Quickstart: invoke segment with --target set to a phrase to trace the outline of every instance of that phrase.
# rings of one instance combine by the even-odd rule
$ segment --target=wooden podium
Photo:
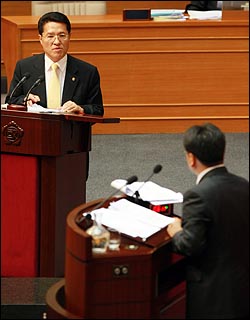
[[[91,148],[91,128],[94,123],[117,123],[121,119],[87,115],[33,113],[23,111],[1,110],[1,117],[1,214],[1,264],[2,276],[25,276],[60,277],[64,276],[65,226],[67,213],[73,208],[86,201],[86,184],[87,156]]]
[[[102,199],[78,206],[69,213],[66,224],[66,245],[65,278],[56,283],[47,291],[46,300],[48,308],[48,318],[55,319],[170,319],[185,319],[185,282],[184,278],[185,258],[171,252],[170,245],[171,240],[164,229],[152,236],[148,242],[140,242],[122,234],[121,246],[119,251],[108,251],[104,253],[92,253],[91,237],[78,226],[77,222],[81,214],[92,210]]]

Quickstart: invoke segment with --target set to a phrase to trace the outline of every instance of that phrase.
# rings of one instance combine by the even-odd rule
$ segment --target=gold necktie
[[[49,85],[48,92],[48,100],[47,107],[50,108],[57,108],[61,106],[60,89],[60,84],[58,76],[56,71],[58,67],[58,65],[57,63],[53,63],[52,66],[52,73]]]

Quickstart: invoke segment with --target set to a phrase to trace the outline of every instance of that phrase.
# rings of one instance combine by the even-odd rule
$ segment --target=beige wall
[[[36,15],[38,16],[42,15],[47,12],[52,11],[58,11],[63,13],[67,15],[105,15],[106,13],[106,1],[32,1],[32,15]]]

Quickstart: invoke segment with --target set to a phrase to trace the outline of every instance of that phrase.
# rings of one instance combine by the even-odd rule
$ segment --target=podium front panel
[[[91,126],[89,122],[81,122],[66,120],[63,115],[55,114],[32,113],[30,112],[17,111],[1,110],[1,125],[2,129],[1,142],[1,151],[11,153],[15,153],[28,155],[45,156],[60,156],[69,153],[86,152],[90,150],[91,146]]]
[[[1,179],[2,201],[1,213],[2,219],[2,276],[14,276],[18,277],[29,276],[60,277],[64,276],[65,244],[65,235],[66,215],[72,208],[86,201],[86,178],[88,167],[88,153],[91,148],[91,123],[71,120],[67,120],[63,115],[40,114],[21,111],[1,110],[1,126],[2,130],[1,143],[2,175]]]
[[[168,317],[181,319],[185,317],[185,257],[171,252],[171,240],[168,236],[165,229],[161,230],[154,245],[140,242],[122,234],[120,250],[116,251],[108,250],[104,253],[93,253],[91,245],[91,238],[77,223],[82,213],[91,211],[101,200],[81,205],[70,212],[67,217],[66,228],[66,241],[65,282],[64,288],[65,296],[64,306],[66,311],[85,319],[101,319],[105,317],[111,319],[154,319]]]
[[[38,237],[39,233],[39,209],[40,196],[38,191],[39,171],[39,162],[37,158],[32,156],[27,157],[20,155],[1,154],[1,276],[5,277],[18,276],[32,277],[38,275],[38,256],[39,252],[38,247],[39,241]]]

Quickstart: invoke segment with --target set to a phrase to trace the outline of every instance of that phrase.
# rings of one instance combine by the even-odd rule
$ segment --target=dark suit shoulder
[[[230,181],[236,183],[249,185],[249,181],[246,179],[233,173],[228,171],[226,167],[220,167],[212,170],[205,175],[204,176],[201,180],[200,182],[201,186],[204,182],[206,182],[210,181],[211,182],[215,180],[219,181],[230,182]]]
[[[221,168],[218,168],[211,171],[206,174],[201,180],[199,184],[194,186],[189,190],[184,193],[184,198],[195,197],[199,195],[199,197],[206,198],[210,197],[214,199],[217,195],[224,194],[227,189],[228,194],[247,193],[248,195],[249,187],[249,181],[242,177],[229,172],[225,167]]]

